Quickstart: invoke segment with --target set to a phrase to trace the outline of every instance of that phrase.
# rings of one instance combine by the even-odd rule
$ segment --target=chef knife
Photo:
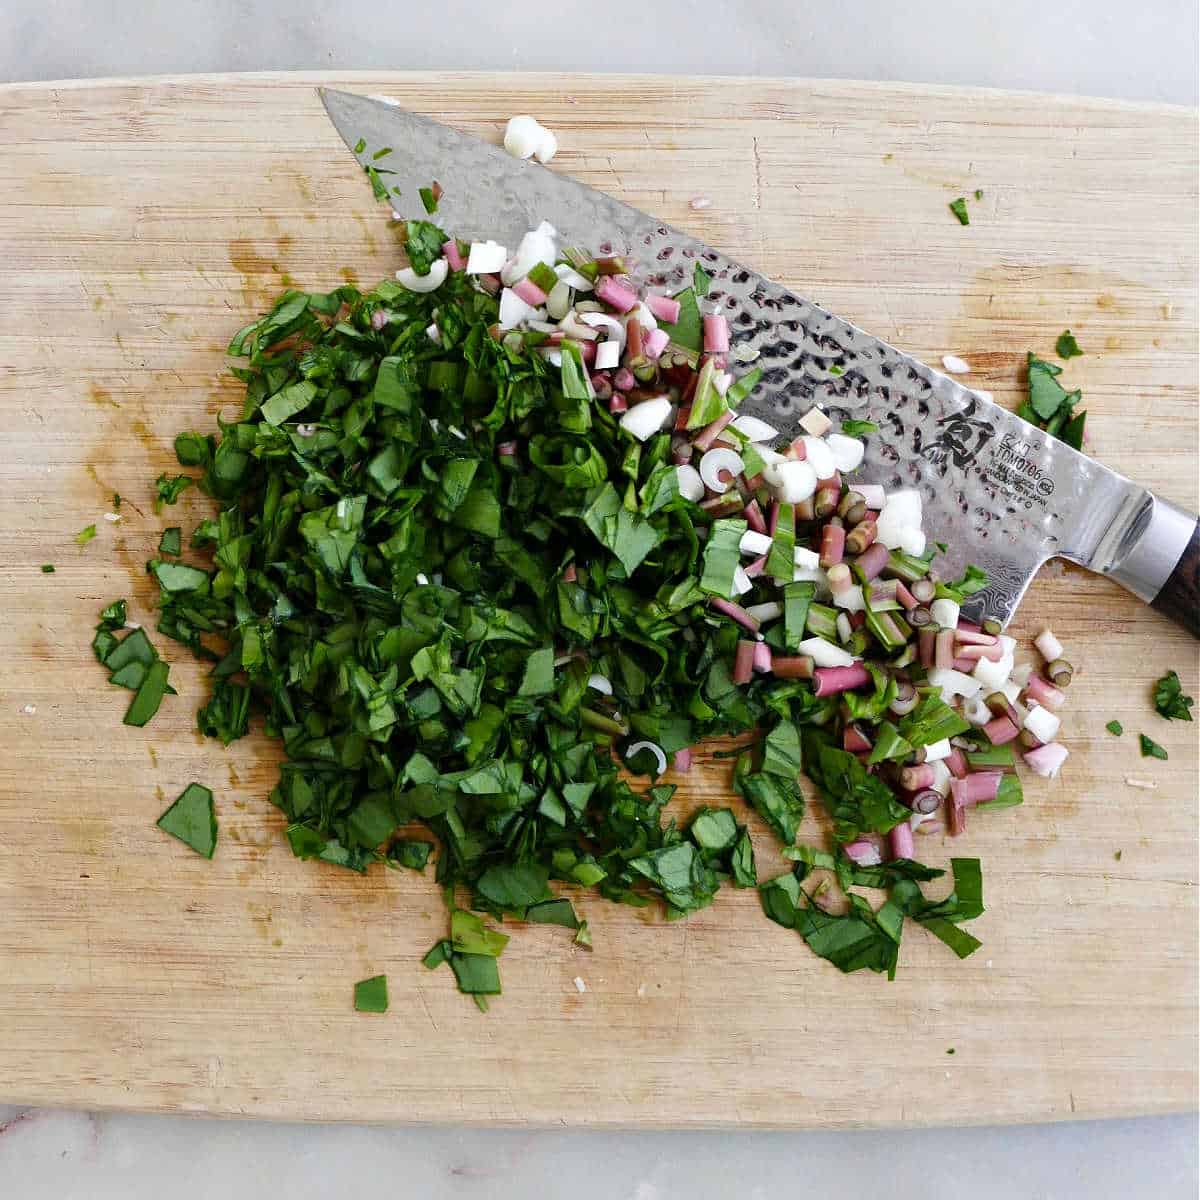
[[[867,454],[856,478],[892,489],[915,486],[922,494],[925,528],[948,548],[938,565],[945,578],[957,575],[969,560],[986,570],[990,584],[966,606],[970,615],[1008,621],[1037,570],[1052,557],[1063,557],[1110,577],[1200,637],[1200,531],[1195,517],[1050,436],[961,384],[687,235],[601,192],[405,109],[387,99],[322,89],[320,95],[335,127],[363,166],[380,170],[395,209],[413,217],[426,215],[416,204],[420,189],[437,180],[442,190],[437,220],[465,240],[493,239],[514,249],[524,233],[546,219],[557,229],[561,243],[637,260],[630,272],[642,287],[671,293],[690,285],[697,262],[713,278],[707,301],[729,318],[733,361],[753,361],[764,373],[740,410],[787,429],[815,404],[835,418],[874,421],[879,431],[866,437]]]

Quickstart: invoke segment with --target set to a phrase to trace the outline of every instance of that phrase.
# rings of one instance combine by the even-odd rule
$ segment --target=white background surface
[[[1024,88],[1196,105],[1199,4],[1194,0],[984,0],[959,5],[940,0],[865,0],[839,5],[809,0],[651,0],[647,2],[419,2],[191,0],[0,0],[0,81],[264,69],[585,69],[852,78]],[[0,1106],[0,1196],[7,1200],[241,1199],[272,1194],[292,1200],[374,1193],[400,1197],[554,1197],[655,1200],[812,1195],[832,1200],[873,1195],[963,1200],[1195,1198],[1199,1183],[1195,1116],[1022,1128],[828,1134],[602,1133],[301,1126],[17,1110]]]

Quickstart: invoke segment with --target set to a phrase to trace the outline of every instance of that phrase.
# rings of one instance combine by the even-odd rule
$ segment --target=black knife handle
[[[1196,522],[1186,547],[1168,578],[1151,602],[1151,606],[1186,629],[1195,637],[1200,638],[1200,522]]]

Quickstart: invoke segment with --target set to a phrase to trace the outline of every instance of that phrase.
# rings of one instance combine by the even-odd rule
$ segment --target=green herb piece
[[[573,930],[578,930],[582,924],[576,915],[570,900],[565,898],[557,898],[532,905],[526,910],[525,920],[531,923],[556,925]]]
[[[353,151],[356,155],[363,153],[366,148],[366,141],[361,137],[356,141]]]
[[[44,574],[50,574],[55,573],[56,569],[54,565],[49,563],[46,563],[41,565],[40,571]]]
[[[841,430],[844,435],[852,437],[861,437],[878,432],[878,425],[874,422],[862,420],[843,420]]]
[[[963,575],[956,580],[943,584],[939,584],[939,597],[945,597],[960,600],[985,589],[989,583],[989,577],[984,570],[973,564],[969,564],[965,569]]]
[[[1194,699],[1183,694],[1181,681],[1176,671],[1172,669],[1154,683],[1154,706],[1159,715],[1169,720],[1180,720],[1189,721],[1193,719],[1190,709],[1194,704]]]
[[[763,368],[754,368],[735,380],[726,393],[726,401],[729,408],[736,408],[751,393],[763,374]]]
[[[138,662],[148,668],[158,657],[144,630],[139,628],[128,633],[126,637],[114,644],[102,660],[103,664],[111,670],[116,671],[130,662]],[[102,622],[98,628],[103,628],[106,623]]]
[[[1105,727],[1108,732],[1115,736],[1121,736],[1123,733],[1123,726],[1119,721],[1114,719],[1108,722]]]
[[[983,199],[984,194],[982,189],[975,189],[974,194],[973,192],[974,197],[977,201]]]
[[[378,161],[392,153],[392,148],[386,146],[372,153],[372,161]]]
[[[84,528],[76,535],[75,540],[76,544],[80,546],[84,546],[96,536],[97,531],[95,523]]]
[[[942,701],[938,693],[932,692],[923,695],[916,709],[902,718],[899,723],[899,733],[915,747],[923,746],[965,733],[970,727],[966,720]]]
[[[123,598],[111,602],[102,609],[99,614],[99,622],[96,628],[113,631],[124,628],[128,623],[127,601]],[[132,631],[145,639],[145,634],[139,628]],[[153,658],[153,650],[150,657]]]
[[[1119,862],[1122,858],[1122,850],[1118,850],[1114,852],[1114,860]]]
[[[970,224],[969,216],[966,205],[966,201],[964,197],[960,197],[949,203],[949,208],[961,225],[966,226]]]
[[[155,510],[159,512],[164,504],[175,504],[184,490],[194,485],[196,481],[193,477],[185,475],[168,476],[165,472],[156,479],[156,489]]]
[[[379,975],[357,982],[354,987],[354,1007],[357,1012],[385,1014],[388,1009],[387,975]]]
[[[702,429],[726,413],[737,402],[729,396],[733,391],[732,387],[723,395],[716,385],[718,375],[714,356],[708,356],[700,368],[686,427],[690,431]]]
[[[213,802],[213,794],[208,788],[196,783],[191,783],[159,818],[156,824],[166,832],[182,841],[203,857],[211,859],[216,848],[218,828]]]
[[[674,323],[660,321],[658,326],[666,332],[672,343],[683,349],[699,353],[702,346],[702,319],[697,300],[697,294],[694,286],[676,294],[674,298],[680,302],[680,313],[678,321]]]
[[[791,583],[795,568],[795,513],[794,506],[790,504],[780,504],[776,526],[765,569],[766,573],[776,579],[786,583]]]
[[[377,201],[387,200],[390,194],[388,184],[383,180],[381,171],[372,165],[368,164],[362,167],[371,185],[373,194]]]
[[[1081,449],[1087,411],[1075,412],[1074,408],[1081,398],[1079,390],[1068,393],[1057,380],[1063,369],[1030,353],[1027,355],[1028,369],[1029,398],[1018,410],[1018,415],[1043,429],[1076,449]]]
[[[891,760],[902,760],[908,758],[915,748],[913,743],[907,740],[890,721],[884,720],[879,725],[868,761],[872,765]]]
[[[1062,369],[1029,353],[1028,358],[1029,386],[1029,402],[1038,418],[1047,422],[1056,417],[1064,404],[1069,406],[1072,401],[1071,396],[1056,380]]]
[[[700,850],[711,858],[720,856],[724,851],[732,849],[738,838],[738,826],[732,810],[703,808],[696,813],[689,828],[689,834]]]
[[[703,569],[699,583],[701,591],[727,599],[733,595],[735,573],[740,564],[740,542],[748,526],[744,519],[725,518],[715,521],[711,527],[703,556]]]
[[[420,275],[427,275],[434,262],[442,256],[442,247],[448,239],[447,234],[436,225],[430,222],[421,220],[411,220],[406,222],[405,231],[406,238],[405,249],[412,267]]]
[[[423,871],[428,862],[434,848],[433,842],[415,839],[400,839],[392,843],[387,855],[388,861],[398,866],[417,871]]]
[[[797,829],[804,813],[804,801],[795,776],[789,778],[764,771],[753,772],[749,755],[742,755],[737,761],[733,781],[735,789],[755,810],[783,845],[789,845],[795,841]]]
[[[856,756],[832,744],[830,735],[815,727],[806,727],[802,739],[806,773],[818,788],[834,823],[834,838],[839,843],[851,843],[861,832],[885,833],[912,815],[901,803],[878,775],[870,774]]]
[[[474,913],[463,910],[454,910],[451,915],[451,941],[454,949],[457,953],[486,955],[494,958],[499,956],[509,941],[509,937],[496,931],[487,929],[482,919]]]
[[[707,297],[711,284],[712,276],[704,269],[700,263],[696,262],[693,269],[693,291],[697,297]]]
[[[785,585],[783,589],[785,644],[789,649],[798,650],[800,642],[805,638],[808,615],[815,593],[816,584],[811,581],[797,581]]]
[[[1069,329],[1060,334],[1056,342],[1056,352],[1059,358],[1065,360],[1084,355],[1072,333]]]
[[[689,842],[683,842],[652,851],[630,861],[629,868],[646,879],[663,898],[667,906],[668,917],[678,917],[709,905],[715,893],[719,882],[714,871],[705,863],[703,855]]]
[[[124,723],[131,726],[142,727],[156,714],[163,698],[168,691],[168,665],[157,658],[148,668],[123,719]]]
[[[1142,757],[1151,757],[1165,761],[1168,760],[1168,753],[1164,748],[1155,742],[1145,734],[1139,734],[1139,742],[1140,752]]]
[[[427,214],[432,214],[436,213],[438,206],[438,201],[431,187],[421,187],[419,190],[419,196]]]
[[[487,868],[479,878],[475,886],[480,896],[501,909],[518,910],[551,897],[548,887],[549,871],[547,867],[534,863],[514,864],[495,865]]]
[[[249,688],[220,678],[215,682],[210,700],[197,712],[198,728],[205,736],[218,738],[225,746],[245,735],[248,730],[248,724],[251,694]]]
[[[180,555],[182,550],[181,527],[167,527],[163,532],[160,538],[158,549],[160,553],[176,556]]]
[[[757,875],[753,844],[748,832],[743,828],[733,847],[730,857],[730,869],[735,886],[742,888],[757,887]]]

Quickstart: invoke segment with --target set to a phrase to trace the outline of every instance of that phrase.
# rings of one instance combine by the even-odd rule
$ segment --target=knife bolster
[[[1191,536],[1182,554],[1168,578],[1151,602],[1154,608],[1189,631],[1195,637],[1200,638],[1200,560],[1200,521],[1193,525]]]

